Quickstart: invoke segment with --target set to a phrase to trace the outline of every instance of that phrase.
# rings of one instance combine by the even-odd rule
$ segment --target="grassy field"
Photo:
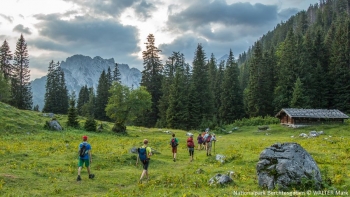
[[[340,125],[322,125],[304,128],[292,129],[277,125],[269,125],[271,129],[263,132],[257,132],[257,126],[241,127],[230,134],[220,134],[217,130],[217,141],[215,147],[215,154],[222,154],[226,156],[226,162],[222,164],[216,161],[214,156],[207,157],[204,151],[195,150],[195,159],[190,163],[185,141],[187,140],[186,131],[169,129],[127,127],[128,135],[120,136],[109,131],[113,125],[104,122],[104,131],[97,133],[74,129],[66,129],[61,132],[44,130],[43,126],[50,118],[39,112],[18,110],[0,102],[0,196],[188,196],[233,196],[235,192],[262,192],[257,183],[256,167],[261,151],[275,143],[294,142],[298,143],[311,154],[321,171],[323,179],[332,184],[325,190],[350,191],[350,122]],[[89,142],[92,146],[93,162],[91,168],[96,177],[92,180],[88,179],[85,167],[82,171],[82,181],[77,182],[77,156],[78,146],[83,135],[89,135]],[[149,139],[149,145],[156,151],[151,160],[149,170],[150,180],[141,184],[137,183],[143,168],[135,165],[136,155],[129,152],[131,148],[141,146],[144,138]],[[234,171],[234,183],[224,186],[209,186],[207,181],[217,173],[225,173],[229,171]],[[173,162],[169,141],[171,136],[163,131],[173,131],[180,141],[177,160]],[[308,133],[313,130],[325,132],[319,137],[307,139],[298,137],[300,133]],[[66,116],[59,115],[55,117],[65,126]],[[205,173],[199,174],[195,173],[199,169],[203,169]],[[199,131],[191,131],[196,137]]]

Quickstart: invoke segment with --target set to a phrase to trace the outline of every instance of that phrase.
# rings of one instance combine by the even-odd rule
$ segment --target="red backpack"
[[[189,139],[187,141],[187,147],[190,148],[194,148],[194,144],[193,140]]]
[[[206,142],[210,142],[212,136],[210,135],[209,135],[206,140]]]

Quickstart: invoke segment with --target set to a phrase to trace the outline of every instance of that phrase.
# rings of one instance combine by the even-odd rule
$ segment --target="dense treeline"
[[[349,4],[347,0],[322,0],[319,4],[311,5],[307,11],[300,12],[285,22],[278,25],[273,31],[269,32],[254,44],[248,52],[240,55],[238,61],[240,64],[241,76],[240,80],[242,86],[245,90],[245,105],[247,116],[268,115],[273,115],[282,108],[290,107],[301,108],[314,108],[337,109],[350,114],[350,30]]]
[[[93,122],[95,118],[101,120],[116,121],[116,130],[125,131],[124,123],[150,127],[165,127],[181,129],[200,129],[228,124],[243,118],[275,115],[282,108],[314,108],[337,109],[350,114],[350,3],[346,0],[321,0],[319,4],[311,5],[307,11],[302,11],[293,16],[288,20],[277,25],[273,31],[269,31],[253,44],[247,52],[243,52],[237,59],[233,55],[232,50],[228,50],[228,59],[218,62],[212,53],[208,58],[202,45],[198,44],[191,64],[187,63],[182,52],[173,52],[163,65],[160,59],[161,50],[155,46],[155,37],[151,34],[147,37],[146,48],[143,52],[144,68],[142,72],[141,89],[135,90],[120,86],[120,74],[117,63],[114,70],[109,69],[101,73],[96,92],[90,87],[85,86],[80,90],[75,110],[75,97],[71,97],[69,101],[63,75],[58,64],[50,62],[45,98],[45,105],[43,110],[48,112],[77,114],[88,117]],[[29,83],[28,54],[23,36],[22,35],[17,44],[16,51],[13,58],[6,41],[1,45],[0,64],[1,68],[0,81],[0,101],[4,101],[23,109],[31,109],[31,95]],[[146,101],[141,105],[141,95],[148,95],[145,91],[149,92],[151,104]],[[131,114],[126,112],[139,104],[137,112]],[[123,107],[123,117],[113,113],[119,111],[119,107]],[[126,102],[125,99],[132,99],[134,103]],[[106,108],[110,109],[107,117]],[[59,93],[63,98],[57,99]],[[68,111],[68,100],[71,106]],[[111,95],[116,92],[121,95]],[[34,106],[37,111],[39,106]]]
[[[275,29],[262,36],[248,51],[243,53],[235,60],[230,50],[228,59],[224,62],[217,62],[213,54],[208,59],[200,43],[197,47],[191,69],[185,71],[185,64],[189,68],[180,52],[174,52],[168,59],[163,68],[160,68],[159,56],[160,50],[153,46],[154,36],[150,34],[148,39],[153,41],[147,44],[147,51],[143,54],[152,54],[144,58],[145,66],[143,73],[142,83],[152,95],[153,106],[151,111],[145,116],[149,121],[143,126],[150,126],[167,127],[183,129],[194,129],[217,126],[223,124],[229,124],[244,117],[273,116],[282,108],[314,108],[337,109],[350,114],[350,6],[347,0],[321,0],[319,4],[311,5],[307,11],[302,11],[291,17],[288,21],[278,24]]]

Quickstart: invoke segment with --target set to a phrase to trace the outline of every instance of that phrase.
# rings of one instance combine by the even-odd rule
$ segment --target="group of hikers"
[[[84,165],[87,169],[90,180],[94,178],[94,174],[91,173],[90,166],[92,162],[91,145],[87,141],[88,137],[83,135],[83,142],[79,144],[79,155],[78,170],[78,174],[77,181],[81,181],[81,170]],[[151,147],[148,146],[148,140],[144,138],[143,142],[143,146],[137,149],[138,155],[136,163],[137,166],[140,160],[143,165],[143,170],[140,178],[139,183],[142,183],[143,178],[146,177],[147,181],[149,179],[148,172],[148,168],[151,155],[152,157],[152,152]],[[216,142],[215,134],[210,134],[207,127],[206,131],[198,135],[197,140],[198,146],[198,150],[206,149],[206,155],[211,157],[211,151],[214,142],[214,154],[215,152],[215,140]],[[195,145],[193,137],[193,134],[190,134],[187,140],[187,146],[189,153],[190,159],[192,163],[194,155]],[[172,152],[173,160],[175,163],[176,161],[177,148],[179,144],[179,140],[175,136],[173,133],[170,142]]]

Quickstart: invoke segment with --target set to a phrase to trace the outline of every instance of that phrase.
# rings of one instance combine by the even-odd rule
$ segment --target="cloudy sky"
[[[116,62],[125,64],[143,70],[142,52],[145,48],[145,43],[149,34],[154,34],[156,44],[161,51],[162,63],[170,56],[173,51],[184,53],[187,62],[191,63],[198,43],[202,44],[208,58],[212,52],[217,59],[228,53],[231,48],[236,57],[241,53],[245,51],[260,37],[279,23],[286,20],[299,11],[306,10],[311,4],[315,4],[319,0],[183,0],[172,1],[168,0],[0,0],[0,41],[1,45],[6,39],[10,46],[10,50],[14,53],[16,43],[22,33],[27,42],[30,59],[31,78],[34,79],[46,75],[48,65],[51,60],[58,61],[65,61],[69,57],[75,54],[80,54],[92,57],[99,56],[103,58],[113,58]]]

